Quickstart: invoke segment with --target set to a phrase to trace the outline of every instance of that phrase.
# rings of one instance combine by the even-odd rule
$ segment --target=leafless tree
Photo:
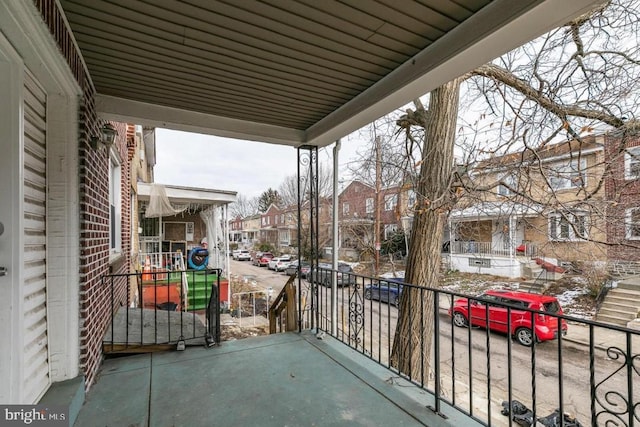
[[[243,218],[256,214],[258,211],[258,198],[249,198],[241,194],[237,194],[237,200],[229,205],[229,210],[232,218],[240,217]]]
[[[496,184],[510,185],[514,195],[530,203],[541,203],[557,209],[568,202],[552,191],[537,195],[530,191],[531,182],[526,175],[535,172],[546,179],[551,189],[553,180],[562,176],[542,161],[539,153],[559,138],[581,145],[585,131],[616,130],[621,138],[618,155],[625,150],[627,138],[635,136],[639,129],[636,112],[640,94],[640,69],[638,61],[639,2],[612,1],[588,14],[581,16],[544,36],[431,92],[427,109],[418,101],[396,122],[408,146],[421,146],[420,170],[415,186],[418,199],[415,210],[405,281],[421,287],[434,287],[439,283],[441,238],[447,214],[453,207],[461,194],[473,194],[494,188]],[[425,292],[426,298],[421,298],[418,289],[403,293],[398,324],[393,345],[392,364],[402,372],[411,374],[414,378],[427,377],[433,331],[432,294]],[[516,187],[502,177],[495,182],[476,180],[468,171],[493,158],[513,152],[522,154],[518,166],[526,159],[526,168],[518,167],[522,175]],[[571,204],[581,203],[599,209],[593,201],[601,186],[577,190]],[[459,105],[465,105],[464,119],[457,122]],[[590,172],[578,162],[578,176]],[[567,217],[576,233],[580,233],[580,226]],[[465,95],[462,104],[458,93],[462,83]],[[606,176],[609,167],[604,161],[600,166]],[[455,140],[464,150],[454,151]],[[410,318],[411,313],[420,318]]]
[[[278,193],[281,199],[283,206],[295,206],[298,202],[298,179],[297,175],[290,175],[285,178],[278,188]],[[332,192],[332,174],[330,169],[320,163],[318,166],[318,187],[317,191],[319,197],[329,197]],[[309,189],[309,184],[305,179],[300,182],[302,186],[300,191],[303,201],[308,199]],[[306,176],[305,172],[300,175]]]
[[[377,120],[359,131],[359,139],[365,141],[357,151],[357,155],[348,166],[350,178],[361,181],[375,188],[377,183],[383,187],[389,187],[401,184],[406,178],[406,174],[411,170],[417,147],[413,146],[414,149],[409,151],[409,147],[403,138],[399,138],[395,122],[401,112],[396,111]]]

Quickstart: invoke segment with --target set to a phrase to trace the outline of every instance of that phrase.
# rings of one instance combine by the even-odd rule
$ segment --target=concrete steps
[[[556,281],[563,277],[563,273],[556,271],[559,267],[547,262],[538,263],[538,260],[528,260],[530,261],[522,262],[521,267],[523,277],[537,282]],[[546,268],[542,267],[546,266]]]
[[[616,287],[609,291],[596,316],[597,321],[613,324],[626,327],[629,322],[636,318],[640,310],[640,278],[632,278],[627,280],[619,282]]]
[[[545,290],[549,287],[549,283],[545,281],[528,280],[521,283],[518,290],[526,292],[539,294],[543,294]]]

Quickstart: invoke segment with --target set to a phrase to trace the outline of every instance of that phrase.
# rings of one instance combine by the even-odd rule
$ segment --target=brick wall
[[[129,272],[130,260],[130,208],[130,198],[131,194],[129,158],[126,137],[126,124],[112,123],[118,132],[114,149],[118,151],[120,157],[121,185],[121,258],[110,264],[109,245],[109,151],[106,147],[94,150],[84,143],[80,150],[80,215],[81,219],[80,256],[80,269],[81,364],[87,387],[91,387],[102,359],[102,338],[112,316],[111,293],[111,286],[115,287],[114,310],[126,303],[126,281],[123,277],[110,280],[103,280],[107,274],[121,274]]]
[[[111,315],[110,289],[102,281],[104,276],[110,272],[116,273],[128,271],[130,216],[130,188],[128,159],[126,143],[126,129],[120,124],[115,125],[119,133],[117,146],[121,153],[122,165],[122,248],[124,256],[117,264],[109,265],[109,213],[108,206],[109,158],[105,150],[93,150],[89,144],[90,137],[98,134],[98,130],[102,124],[97,118],[94,102],[95,90],[73,41],[72,37],[55,0],[34,0],[34,4],[40,13],[59,49],[60,53],[65,59],[83,92],[78,119],[79,130],[80,216],[80,281],[78,290],[80,297],[79,315],[80,319],[80,368],[85,377],[85,385],[88,390],[95,380],[102,358],[102,338]],[[124,298],[125,280],[121,279],[116,284],[120,298]]]
[[[640,136],[628,136],[608,135],[605,140],[605,151],[606,161],[610,169],[606,175],[605,188],[608,202],[607,213],[607,240],[611,244],[608,248],[607,256],[611,262],[624,261],[640,261],[640,240],[627,240],[625,222],[627,209],[640,206],[640,180],[635,179],[629,180],[625,179],[625,160],[624,149],[627,148],[640,146]]]

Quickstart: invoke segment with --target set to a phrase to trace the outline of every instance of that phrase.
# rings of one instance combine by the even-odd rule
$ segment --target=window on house
[[[345,203],[347,202],[343,203],[343,215],[347,215],[349,212],[350,206],[349,208],[349,203]]]
[[[560,241],[583,240],[588,238],[588,227],[587,214],[582,212],[567,212],[561,213],[560,212],[549,215],[549,238],[553,241]]]
[[[385,224],[384,227],[384,239],[387,240],[391,238],[394,234],[396,234],[398,229],[397,224]]]
[[[284,224],[285,222],[285,215],[283,214],[281,214],[280,219],[281,224]]]
[[[502,183],[498,185],[497,191],[499,195],[504,196],[508,196],[513,194],[513,189],[516,185],[516,180],[514,174],[508,174],[501,178]]]
[[[290,243],[290,232],[287,228],[287,230],[281,230],[278,232],[279,236],[279,241],[281,245],[288,246]]]
[[[586,176],[585,172],[586,164],[584,160],[580,161],[574,159],[569,161],[552,164],[549,169],[549,182],[552,190],[558,190],[581,187],[586,185]]]
[[[407,195],[407,206],[409,209],[413,209],[416,203],[417,198],[414,190],[408,190]]]
[[[263,217],[262,220],[262,226],[265,226],[267,223],[267,217]]]
[[[635,208],[629,209],[626,212],[626,238],[630,240],[640,240],[640,206]]]
[[[116,152],[112,151],[110,155],[109,172],[109,230],[110,254],[116,254],[121,252],[121,231],[122,223],[121,214],[122,210],[121,193],[121,166]]]
[[[635,147],[627,150],[625,154],[625,179],[636,179],[640,178],[640,147]]]
[[[391,195],[385,195],[384,200],[385,207],[385,211],[389,211],[394,210],[397,205],[397,194],[393,194]]]
[[[374,199],[372,198],[367,198],[365,201],[365,213],[369,214],[373,213],[374,209]]]

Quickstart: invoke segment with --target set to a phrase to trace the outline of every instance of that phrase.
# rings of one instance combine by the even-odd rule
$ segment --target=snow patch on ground
[[[573,289],[567,290],[560,294],[556,296],[556,297],[562,306],[568,306],[572,304],[580,297],[585,295],[589,293],[588,289],[582,288],[575,288]]]
[[[392,272],[385,273],[379,276],[382,278],[387,279],[396,278],[400,278],[404,279],[405,275],[405,271],[396,271],[395,274]]]

